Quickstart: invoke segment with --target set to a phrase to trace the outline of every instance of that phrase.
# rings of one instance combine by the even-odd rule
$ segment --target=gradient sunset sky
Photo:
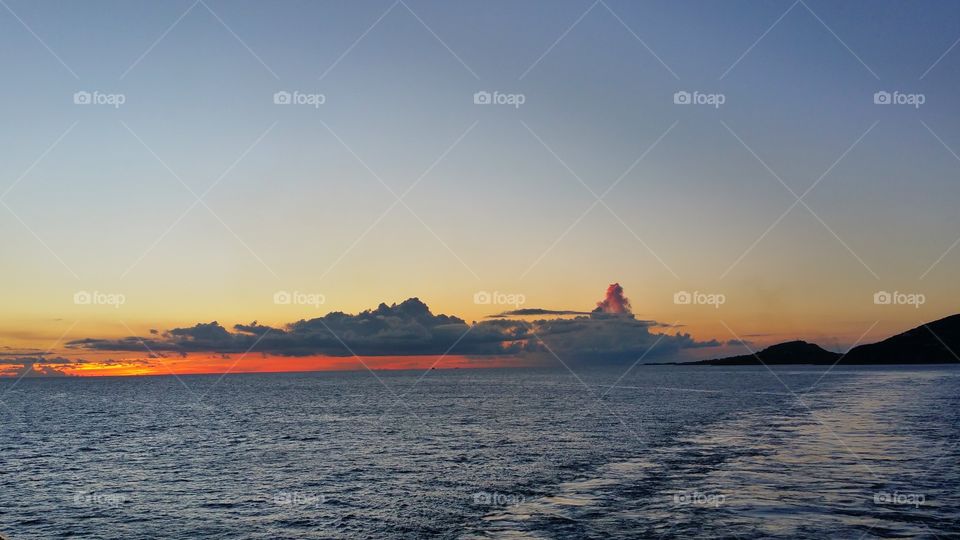
[[[478,292],[521,295],[524,308],[590,311],[612,282],[623,285],[637,319],[678,327],[701,342],[746,339],[759,346],[797,337],[840,351],[958,312],[960,156],[960,5],[951,2],[703,1],[364,2],[136,1],[83,3],[7,0],[0,9],[1,129],[0,221],[3,236],[0,323],[0,364],[14,374],[25,358],[85,359],[57,367],[68,373],[106,374],[356,368],[349,358],[175,355],[163,366],[143,353],[65,349],[69,341],[143,336],[200,323],[282,325],[336,311],[354,313],[418,296],[432,311],[476,321],[517,306],[474,302]],[[373,367],[429,367],[436,355],[371,359]],[[878,291],[924,294],[921,306],[874,304]],[[522,106],[474,104],[477,91],[524,95]],[[677,91],[724,95],[722,106],[674,104]],[[723,294],[722,306],[676,304],[679,291]],[[277,91],[324,95],[318,106],[274,104]],[[122,106],[74,104],[76,92],[124,95]],[[274,303],[278,290],[323,296],[322,306]],[[879,91],[923,95],[923,105],[874,104]],[[124,296],[121,306],[74,303],[82,291]],[[455,355],[441,366],[503,365],[505,361]],[[691,357],[716,356],[735,346],[690,350]]]

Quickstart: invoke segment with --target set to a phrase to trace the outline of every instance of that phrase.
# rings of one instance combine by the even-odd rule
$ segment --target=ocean
[[[0,381],[0,532],[11,540],[62,538],[120,539],[491,538],[942,538],[960,536],[960,368],[951,366],[897,368],[853,367],[783,367],[638,366],[621,379],[623,371],[573,366],[574,370],[514,369],[248,374],[114,378],[42,378]]]

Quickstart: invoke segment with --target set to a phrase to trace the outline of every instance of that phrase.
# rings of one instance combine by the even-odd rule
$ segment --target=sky
[[[581,342],[564,344],[563,353],[577,358],[608,331],[631,362],[664,333],[664,354],[700,358],[763,345],[797,337],[842,351],[956,312],[960,189],[960,105],[960,6],[948,2],[702,1],[399,2],[283,1],[62,2],[5,0],[0,7],[0,66],[7,84],[1,85],[0,249],[0,365],[15,376],[47,362],[50,374],[128,374],[357,368],[330,342],[289,353],[287,342],[267,352],[214,345],[184,347],[169,330],[257,324],[284,333],[287,324],[340,312],[356,314],[416,297],[435,315],[457,316],[456,329],[517,308],[590,312],[616,282],[631,300],[634,323],[577,327]],[[441,329],[427,347],[359,354],[374,368],[500,366],[509,361],[481,347],[435,350],[453,342]],[[525,345],[502,351],[520,365],[550,351]],[[165,350],[148,352],[118,345],[131,336]],[[538,329],[570,329],[556,321]]]

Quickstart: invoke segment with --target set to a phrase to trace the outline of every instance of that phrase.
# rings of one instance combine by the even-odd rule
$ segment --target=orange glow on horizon
[[[257,354],[243,355],[216,355],[197,354],[162,358],[148,358],[138,357],[100,362],[92,361],[85,363],[55,367],[70,376],[90,377],[103,376],[135,376],[244,373],[269,373],[323,371],[398,370],[425,370],[432,369],[521,367],[531,363],[514,357],[473,358],[459,355],[439,356],[416,356],[344,357],[319,356],[289,357]]]

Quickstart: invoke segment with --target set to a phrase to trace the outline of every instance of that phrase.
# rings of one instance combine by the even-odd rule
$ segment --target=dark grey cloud
[[[36,355],[28,356],[6,357],[0,358],[0,377],[56,377],[69,376],[62,370],[63,366],[86,363],[81,359],[72,359],[59,356],[48,356],[43,352]]]
[[[417,298],[411,298],[399,304],[385,305],[353,315],[334,311],[322,317],[294,322],[280,328],[253,323],[235,325],[230,332],[217,322],[201,323],[185,328],[176,328],[148,338],[128,337],[115,340],[90,338],[69,342],[68,347],[81,349],[119,351],[155,351],[159,354],[170,352],[184,354],[193,352],[242,353],[249,351],[292,356],[316,355],[349,356],[355,354],[363,356],[457,354],[508,354],[520,351],[504,342],[505,333],[495,326],[469,325],[462,319],[452,316],[432,314],[427,306]]]
[[[488,318],[505,318],[517,316],[536,316],[555,315],[559,316],[568,315],[589,315],[590,312],[566,310],[554,310],[539,308],[524,308],[504,312],[493,315],[489,315]]]
[[[642,357],[649,359],[666,356],[676,356],[686,349],[721,346],[717,340],[697,341],[691,336],[683,333],[665,334],[650,332],[651,328],[663,326],[653,321],[637,320],[630,316],[616,316],[598,317],[594,316],[571,319],[558,319],[535,322],[537,343],[528,349],[544,350],[551,355],[556,354],[563,361],[602,363],[615,363],[625,361],[634,361]]]
[[[61,365],[82,364],[87,360],[67,358],[62,356],[51,356],[45,353],[39,353],[35,355],[25,356],[8,357],[0,359],[0,364],[33,365],[33,364],[54,365]]]
[[[256,323],[234,325],[230,331],[216,321],[155,333],[146,338],[132,337],[109,339],[86,338],[68,343],[69,348],[104,351],[135,351],[159,354],[186,354],[196,352],[223,354],[252,352],[289,356],[323,355],[334,356],[391,356],[452,354],[479,357],[497,355],[548,357],[551,350],[568,362],[634,360],[652,348],[648,356],[674,354],[684,349],[718,346],[716,341],[698,342],[687,334],[659,334],[651,332],[651,328],[672,326],[651,321],[634,319],[630,314],[594,314],[572,318],[555,318],[532,321],[501,318],[470,324],[457,317],[443,314],[435,315],[416,297],[397,304],[385,305],[353,315],[340,312],[332,312],[321,317],[293,322],[282,327],[272,327]]]
[[[0,377],[22,377],[26,378],[37,377],[67,377],[69,375],[61,369],[49,366],[24,365],[26,366],[4,366],[0,367]]]
[[[49,354],[49,352],[34,348],[17,348],[6,346],[0,346],[0,359],[12,357],[28,357],[32,356],[37,357],[41,357]]]

